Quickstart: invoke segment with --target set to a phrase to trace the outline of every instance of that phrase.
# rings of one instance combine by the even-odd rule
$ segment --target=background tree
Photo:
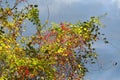
[[[0,9],[0,72],[0,79],[3,80],[9,79],[12,80],[12,79],[17,80],[31,79],[50,80],[66,80],[64,79],[73,80],[81,80],[84,76],[88,70],[85,65],[85,64],[89,63],[94,64],[96,59],[97,59],[97,55],[95,50],[96,49],[91,46],[93,45],[95,41],[99,40],[102,35],[99,30],[100,30],[100,26],[102,25],[99,20],[99,17],[91,17],[89,21],[82,22],[78,21],[78,22],[74,24],[66,22],[61,22],[60,24],[54,23],[53,22],[47,30],[43,29],[46,25],[40,23],[38,5],[33,5],[29,4],[26,0],[16,0],[16,3],[11,7],[9,2],[7,0],[5,1],[1,1],[2,4],[5,3],[6,7],[1,6]],[[36,33],[31,36],[27,36],[22,35],[24,31],[22,30],[26,27],[24,26],[25,22],[29,22],[29,21],[33,23],[33,25],[35,25],[37,30]],[[27,4],[27,6],[22,8],[21,10],[17,8],[17,5],[21,3],[22,2],[28,3]],[[109,42],[104,38],[105,44]]]

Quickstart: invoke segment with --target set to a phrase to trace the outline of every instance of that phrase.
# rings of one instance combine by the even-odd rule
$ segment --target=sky
[[[74,23],[79,20],[84,21],[89,20],[91,16],[100,16],[105,14],[106,12],[107,14],[105,17],[101,18],[102,23],[106,26],[105,28],[101,29],[101,32],[105,33],[110,43],[106,45],[104,42],[100,41],[94,45],[96,47],[98,55],[98,63],[95,65],[89,65],[88,68],[91,71],[87,73],[85,77],[85,80],[120,80],[120,42],[120,35],[119,37],[120,31],[120,0],[29,0],[29,3],[36,4],[40,5],[39,6],[40,14],[41,21],[44,23],[47,18],[48,14],[48,10],[47,5],[49,8],[49,22],[56,22],[58,23],[66,21],[66,22],[70,22]],[[19,5],[21,8],[26,5]],[[32,28],[34,27],[30,28],[29,32],[31,32]],[[117,62],[117,64],[115,67],[115,63]],[[28,32],[27,34],[29,34]]]

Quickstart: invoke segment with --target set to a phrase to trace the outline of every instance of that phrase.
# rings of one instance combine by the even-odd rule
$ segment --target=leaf
[[[117,62],[115,62],[115,65],[117,65]]]
[[[34,5],[34,7],[38,7],[38,5]]]
[[[107,44],[110,42],[106,41],[104,42]]]

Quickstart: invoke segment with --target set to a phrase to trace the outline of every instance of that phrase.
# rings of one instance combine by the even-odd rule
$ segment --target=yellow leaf
[[[0,50],[1,52],[2,48],[0,45]]]
[[[79,64],[78,67],[79,68],[82,66]]]

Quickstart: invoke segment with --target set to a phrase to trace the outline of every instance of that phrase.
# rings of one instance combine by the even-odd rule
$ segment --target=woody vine
[[[6,0],[6,2],[2,1],[0,3],[5,3],[6,7],[4,7],[0,6],[0,80],[27,80],[31,79],[50,80],[81,80],[89,70],[88,71],[87,67],[84,65],[88,63],[94,64],[96,59],[97,59],[97,54],[95,50],[96,49],[92,47],[95,41],[102,40],[106,43],[108,43],[108,41],[104,38],[105,39],[99,38],[103,36],[103,35],[100,31],[101,25],[102,25],[100,21],[99,22],[99,17],[91,17],[89,21],[81,22],[79,21],[74,24],[67,22],[55,23],[51,24],[50,28],[46,30],[45,31],[44,26],[40,21],[39,14],[38,5],[33,5],[29,4],[28,3],[27,1],[23,0],[16,0],[16,2],[13,6],[13,7],[9,6],[10,3]],[[31,36],[25,36],[21,34],[25,31],[23,31],[24,25],[26,21],[32,23],[37,28],[36,33]],[[20,11],[17,7],[18,4],[24,4],[20,2],[22,2],[27,3],[28,5],[22,9]]]

